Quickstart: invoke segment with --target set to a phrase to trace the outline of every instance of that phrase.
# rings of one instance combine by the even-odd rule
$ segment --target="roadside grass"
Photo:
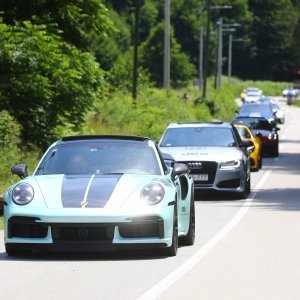
[[[293,106],[300,107],[300,99],[299,96],[296,100],[295,98],[292,104]]]

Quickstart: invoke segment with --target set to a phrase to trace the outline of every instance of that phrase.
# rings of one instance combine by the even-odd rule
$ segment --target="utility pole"
[[[168,94],[170,87],[170,0],[165,0],[165,26],[164,45],[164,80],[163,84]]]
[[[203,83],[202,98],[206,98],[207,82],[208,71],[209,61],[209,46],[210,28],[211,8],[211,0],[206,0],[207,16],[206,32],[205,43],[204,56],[203,75]]]
[[[232,37],[233,37],[232,33],[229,33],[229,38],[228,55],[228,83],[231,83],[232,67]]]
[[[203,27],[201,27],[200,30],[199,47],[199,91],[202,91],[203,89],[203,37],[204,33],[203,31]]]
[[[132,91],[133,105],[136,105],[137,92],[138,72],[138,36],[139,16],[139,9],[140,11],[139,2],[141,0],[135,0],[135,16],[134,35],[134,57],[133,76],[133,87]]]
[[[223,39],[223,19],[222,16],[219,20],[218,25],[218,42],[217,61],[217,68],[216,81],[215,88],[218,89],[219,89],[221,85],[222,67],[222,57]]]

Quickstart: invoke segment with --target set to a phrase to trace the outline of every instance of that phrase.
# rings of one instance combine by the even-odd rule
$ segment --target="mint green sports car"
[[[21,181],[9,187],[6,193],[4,206],[5,246],[8,255],[23,255],[38,251],[86,251],[93,252],[134,249],[157,248],[160,255],[173,256],[177,254],[178,242],[187,245],[193,245],[195,237],[195,214],[193,194],[193,181],[189,174],[189,168],[184,164],[176,163],[170,156],[162,154],[154,140],[143,137],[111,135],[83,135],[67,137],[51,145],[42,158],[32,176],[27,176],[27,164],[18,164],[12,168],[12,173],[21,177]]]

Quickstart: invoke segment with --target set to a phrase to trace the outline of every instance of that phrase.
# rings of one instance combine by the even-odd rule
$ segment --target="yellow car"
[[[242,140],[247,141],[251,140],[254,144],[254,150],[250,155],[250,167],[251,171],[258,171],[262,166],[262,161],[261,152],[262,146],[261,141],[259,137],[254,136],[249,127],[245,125],[236,124],[233,126],[235,126]]]
[[[240,94],[240,98],[243,103],[245,100],[246,94],[246,90],[242,90]]]

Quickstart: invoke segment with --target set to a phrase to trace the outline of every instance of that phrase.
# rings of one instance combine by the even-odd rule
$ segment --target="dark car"
[[[275,157],[279,156],[279,137],[278,132],[279,128],[277,128],[275,118],[270,118],[268,119],[262,116],[252,117],[245,117],[239,116],[233,120],[233,124],[240,124],[247,125],[251,130],[254,136],[260,137],[262,144],[262,154],[267,155],[265,154]]]
[[[270,102],[264,101],[265,102],[245,103],[243,104],[240,110],[241,111],[236,112],[238,113],[238,117],[247,117],[252,116],[250,117],[262,116],[268,118],[272,117],[274,118],[275,116],[272,106]]]

